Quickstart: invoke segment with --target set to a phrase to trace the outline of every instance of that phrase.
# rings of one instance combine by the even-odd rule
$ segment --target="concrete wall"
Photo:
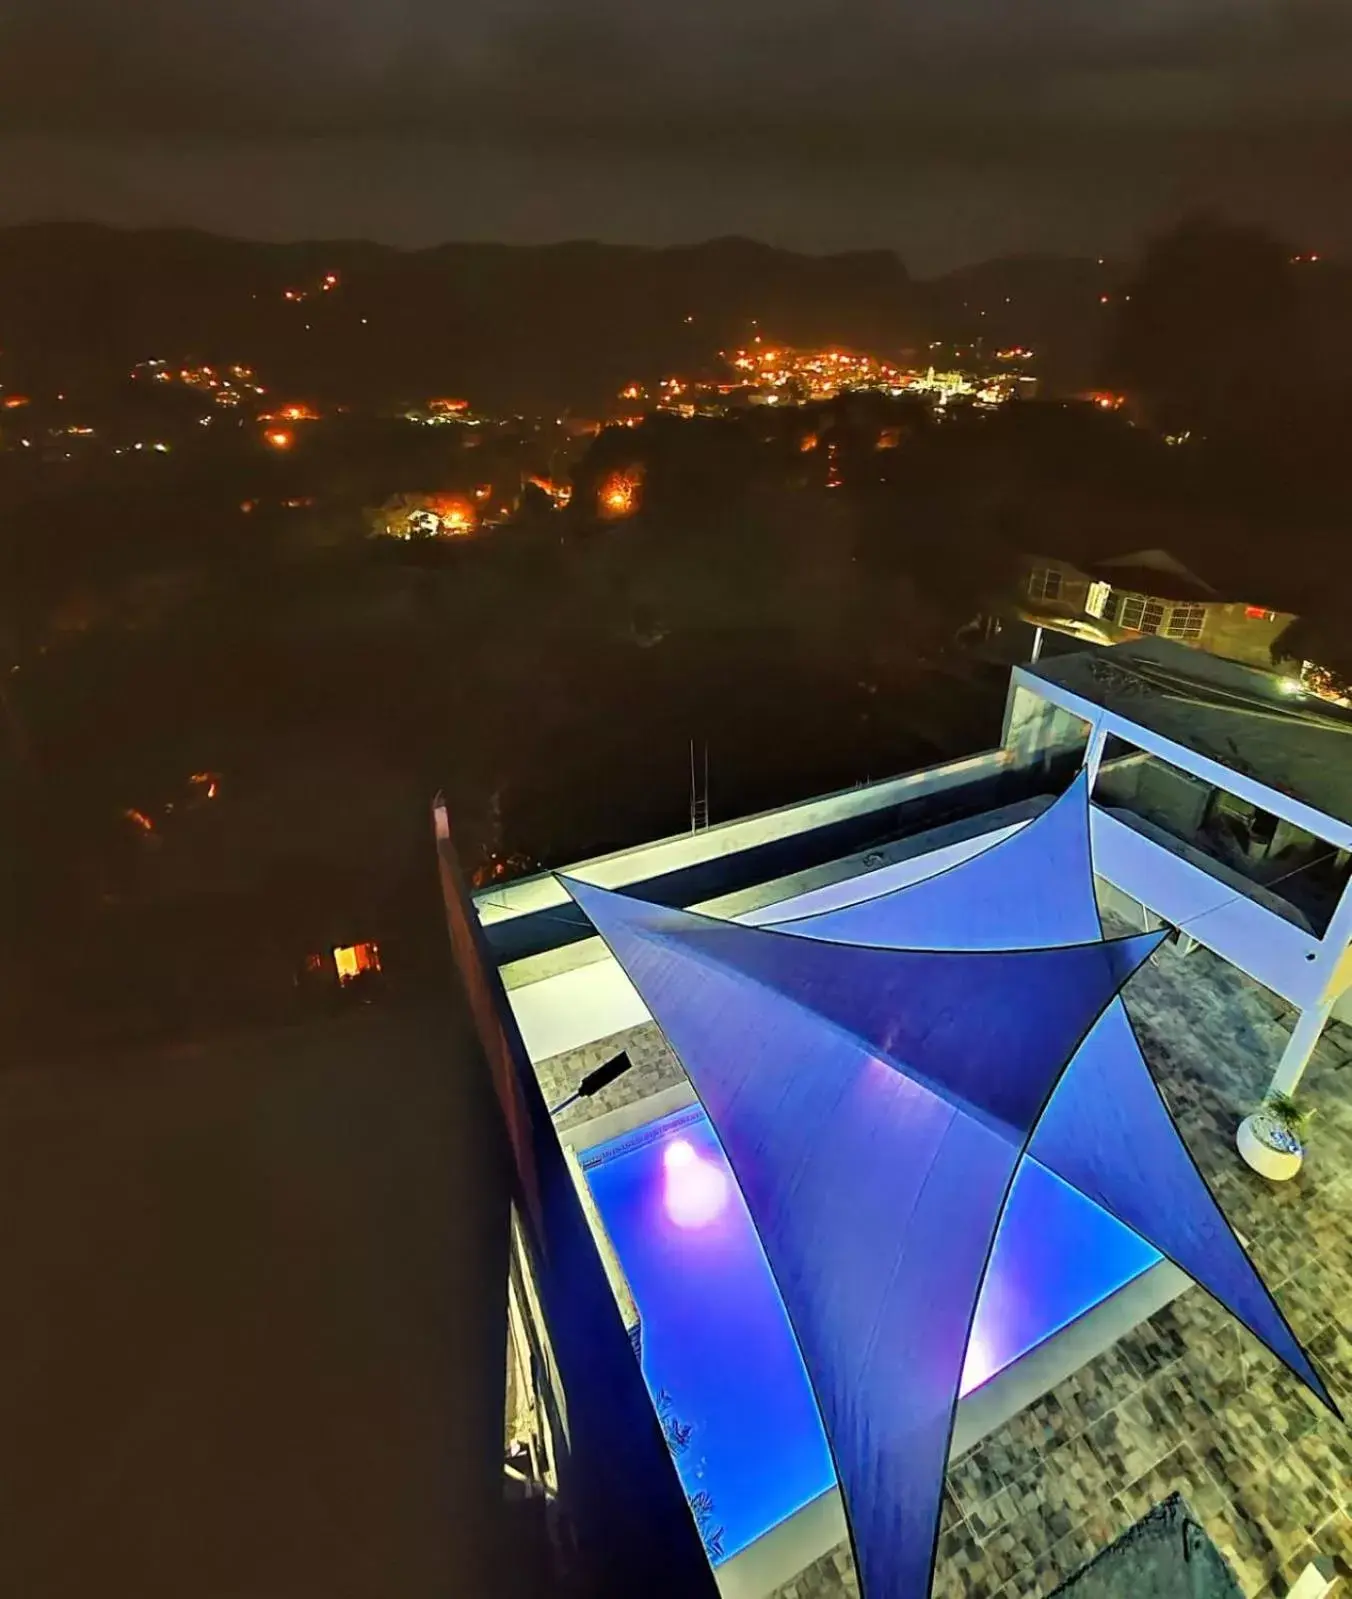
[[[591,884],[618,889],[735,855],[771,843],[908,803],[925,795],[961,788],[983,778],[997,776],[1010,762],[1005,750],[994,750],[726,823],[696,832],[684,833],[576,864],[569,869]],[[572,906],[568,895],[549,872],[480,891],[474,899],[481,924],[490,931],[505,922],[538,912]]]
[[[637,846],[565,869],[599,886],[625,890],[655,903],[685,907],[713,901],[921,834],[959,818],[977,818],[1031,797],[1051,794],[1068,778],[1077,756],[1019,767],[1013,751],[1001,748],[729,823]],[[475,900],[481,923],[509,986],[514,986],[523,963],[533,957],[562,958],[568,947],[594,937],[589,921],[550,873],[481,891]]]
[[[1272,665],[1272,645],[1296,618],[1292,613],[1267,612],[1261,617],[1248,616],[1249,607],[1242,603],[1207,603],[1201,636],[1197,641],[1179,640],[1220,656],[1255,666],[1268,667]]]
[[[1210,785],[1193,775],[1146,758],[1101,774],[1096,791],[1111,789],[1115,798],[1118,781],[1131,778],[1132,808],[1159,825],[1190,838],[1200,830],[1213,791]]]

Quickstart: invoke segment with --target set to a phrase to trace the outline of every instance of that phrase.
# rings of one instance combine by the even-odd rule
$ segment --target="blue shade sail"
[[[1114,999],[1070,1065],[1039,1126],[1029,1152],[1176,1263],[1231,1312],[1331,1409],[1337,1408],[1193,1162],[1160,1096],[1120,999]],[[1024,949],[1042,940],[1057,944],[1098,937],[1100,926],[1093,885],[1087,775],[1084,771],[1047,810],[999,843],[927,879],[847,907],[773,924],[788,934],[835,939],[867,938],[871,944],[910,948],[953,948],[955,939],[969,950]]]
[[[1000,841],[930,877],[849,905],[761,925],[820,939],[897,948],[982,950],[1031,948],[1098,941],[1102,932],[1094,896],[1088,820],[1088,775],[1083,771],[1049,808]]]
[[[1336,1414],[1336,1405],[1225,1218],[1181,1138],[1151,1076],[1121,1000],[1109,1006],[1056,1088],[1031,1140],[1028,1153],[1163,1252],[1230,1311]]]
[[[1026,1139],[1056,1077],[1104,1006],[1164,935],[1156,933],[1052,949],[986,953],[868,948],[790,936],[636,901],[564,879],[607,942],[617,906],[629,907],[621,924],[631,940],[627,956],[615,951],[645,1001],[648,995],[633,962],[653,981],[662,967],[679,965],[685,984],[695,968],[720,967],[785,996],[823,1020],[836,1023],[890,1064],[1019,1145]],[[690,1002],[687,991],[676,984],[673,998]],[[665,1026],[665,1012],[653,1011]]]
[[[977,1300],[1010,1184],[1040,1110],[1071,1054],[1120,985],[1159,942],[1154,934],[1114,943],[988,955],[857,948],[714,921],[564,879],[676,1049],[716,1129],[762,1240],[813,1384],[842,1488],[864,1591],[874,1599],[913,1599],[928,1592],[952,1419]]]

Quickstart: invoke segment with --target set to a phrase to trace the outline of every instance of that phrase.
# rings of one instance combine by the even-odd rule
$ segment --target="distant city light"
[[[290,448],[294,441],[294,434],[288,429],[268,429],[263,435],[265,442],[274,449],[283,450]]]
[[[613,472],[602,483],[598,497],[598,509],[605,518],[616,519],[630,515],[636,510],[642,478],[642,467],[636,466],[626,470]]]
[[[319,420],[321,414],[304,404],[292,403],[281,407],[275,411],[261,414],[257,420],[268,422],[277,421],[295,422]]]
[[[346,985],[367,972],[378,973],[382,970],[378,945],[373,941],[346,947],[335,947],[332,952],[339,983]]]

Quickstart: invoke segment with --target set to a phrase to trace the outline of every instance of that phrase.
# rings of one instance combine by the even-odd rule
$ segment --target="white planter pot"
[[[1270,1117],[1259,1111],[1248,1116],[1240,1123],[1236,1137],[1237,1148],[1244,1161],[1254,1170],[1271,1181],[1284,1181],[1294,1177],[1301,1167],[1303,1156],[1301,1151],[1276,1148],[1263,1136],[1273,1127]]]

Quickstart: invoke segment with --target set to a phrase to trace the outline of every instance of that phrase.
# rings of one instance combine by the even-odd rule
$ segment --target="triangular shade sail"
[[[1038,951],[989,954],[862,949],[722,923],[565,880],[659,1022],[694,1083],[734,1169],[786,1306],[819,1402],[845,1499],[865,1593],[911,1599],[928,1591],[952,1416],[977,1297],[1012,1176],[1043,1105],[1080,1040],[1160,935]]]
[[[1109,1006],[1058,1085],[1034,1133],[1028,1153],[1174,1261],[1237,1318],[1336,1414],[1336,1405],[1234,1233],[1178,1133],[1143,1058],[1121,999]]]
[[[689,1003],[689,993],[669,980],[674,970],[688,983],[691,964],[722,967],[792,1000],[818,1020],[833,1022],[898,1069],[1019,1145],[1026,1139],[1060,1071],[1109,1000],[1160,940],[1160,933],[1049,949],[980,953],[860,947],[785,935],[612,896],[609,917],[596,889],[569,882],[569,887],[609,943],[609,934],[593,912],[627,935],[629,954],[620,961],[646,1000],[645,982],[662,984],[676,1003]],[[654,1012],[665,1026],[666,1010]]]
[[[759,925],[820,939],[897,948],[985,950],[1038,948],[1095,941],[1102,936],[1094,895],[1088,817],[1088,777],[1084,771],[1049,808],[998,842],[929,877],[856,902],[783,920],[758,920]]]
[[[1177,1264],[1227,1308],[1331,1409],[1337,1408],[1204,1181],[1155,1086],[1121,999],[1115,999],[1083,1044],[1059,1086],[1034,1137],[1030,1153]],[[794,936],[868,940],[871,944],[910,949],[953,948],[955,938],[967,950],[1025,949],[1036,942],[1063,944],[1100,936],[1100,924],[1093,883],[1087,773],[1083,771],[1048,809],[997,844],[929,878],[844,907],[771,924]]]

